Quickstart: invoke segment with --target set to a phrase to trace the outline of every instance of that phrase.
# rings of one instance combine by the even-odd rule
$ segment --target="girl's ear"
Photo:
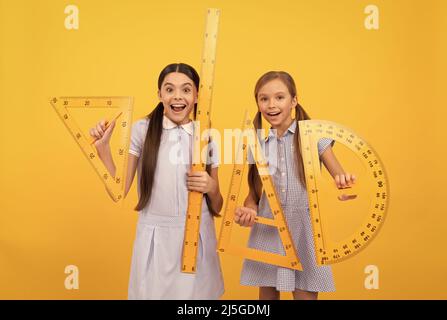
[[[157,93],[158,95],[159,101],[162,102],[161,99],[161,93],[159,89]]]
[[[296,107],[298,103],[297,102],[297,96],[295,96],[292,100],[292,108],[295,108]]]

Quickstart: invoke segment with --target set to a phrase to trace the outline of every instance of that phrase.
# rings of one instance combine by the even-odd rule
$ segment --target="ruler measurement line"
[[[367,142],[349,129],[333,122],[318,120],[299,121],[299,126],[304,129],[305,134],[301,135],[301,143],[305,164],[306,181],[308,186],[307,190],[309,201],[317,264],[328,264],[343,261],[358,253],[366,247],[377,234],[384,221],[388,205],[387,201],[389,193],[387,177],[377,154]],[[341,241],[333,242],[326,240],[328,232],[323,228],[326,220],[322,214],[318,192],[312,193],[309,182],[316,183],[311,186],[318,190],[322,179],[318,165],[319,157],[316,145],[320,139],[325,137],[332,139],[346,146],[350,151],[354,153],[366,169],[366,181],[360,181],[361,185],[365,186],[363,191],[358,185],[350,189],[362,190],[369,199],[368,214],[356,231]],[[317,233],[321,234],[321,240],[319,240]]]
[[[204,142],[201,138],[204,131],[210,129],[210,116],[214,75],[218,28],[219,24],[220,10],[216,9],[208,9],[206,18],[204,42],[202,55],[201,80],[198,99],[196,120],[200,125],[200,130],[195,127],[193,141],[193,158],[199,160],[199,162],[193,161],[192,168],[192,172],[203,171],[207,168],[201,157],[201,151],[208,145],[208,141]],[[196,273],[196,268],[200,227],[201,221],[201,212],[203,197],[203,193],[191,191],[188,194],[188,205],[185,225],[183,246],[181,264],[181,271],[187,273]]]
[[[88,161],[111,195],[113,200],[117,202],[124,198],[124,190],[127,156],[130,137],[129,130],[132,117],[132,111],[133,99],[130,97],[87,97],[64,97],[56,98],[50,99],[50,103],[78,145]],[[119,137],[118,152],[117,157],[115,157],[116,171],[115,179],[112,177],[99,158],[90,142],[80,128],[75,119],[69,112],[70,105],[77,105],[77,102],[89,100],[89,106],[96,107],[101,104],[103,99],[106,99],[117,106],[116,108],[122,111],[123,118],[127,121],[120,121],[117,129]]]
[[[276,227],[284,250],[284,255],[253,249],[232,244],[230,240],[232,227],[237,203],[237,196],[239,193],[245,164],[234,164],[233,172],[225,208],[218,245],[218,252],[227,253],[244,256],[245,258],[297,270],[302,270],[302,266],[299,260],[291,235],[289,231],[284,213],[281,207],[277,193],[271,177],[267,163],[263,156],[261,147],[255,130],[248,117],[247,111],[244,118],[240,142],[245,138],[250,140],[245,144],[243,161],[246,162],[248,150],[250,150],[257,166],[263,188],[272,211],[272,215],[273,219],[262,217],[256,217],[255,223],[258,223]]]

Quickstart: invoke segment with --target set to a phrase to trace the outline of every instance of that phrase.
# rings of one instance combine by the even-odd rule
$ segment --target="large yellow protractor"
[[[324,265],[339,262],[351,257],[366,247],[377,234],[384,221],[388,206],[389,192],[389,183],[382,163],[377,154],[367,142],[348,128],[332,122],[319,120],[299,121],[299,127],[301,147],[309,205],[310,218],[312,225],[317,265]],[[224,214],[218,247],[218,252],[234,254],[248,259],[294,269],[303,270],[292,244],[291,238],[270,177],[258,143],[252,144],[243,143],[244,159],[246,159],[247,146],[254,150],[253,153],[274,218],[274,220],[257,217],[256,222],[278,227],[281,239],[287,255],[280,255],[262,251],[231,243],[231,234],[234,223],[234,213],[237,203],[245,165],[236,163],[234,167]],[[364,168],[364,173],[354,187],[347,189],[337,189],[335,184],[328,183],[328,179],[323,177],[321,169],[321,161],[318,149],[318,143],[321,138],[329,138],[346,147],[361,163]],[[359,197],[363,202],[368,204],[366,217],[357,228],[355,232],[339,241],[331,241],[329,212],[331,208],[322,211],[322,203],[326,198],[339,199],[348,193],[347,197]],[[346,224],[345,216],[338,216],[336,219]],[[345,201],[347,206],[351,205],[357,200]],[[250,125],[250,121],[246,120],[244,131]]]
[[[124,197],[125,180],[127,169],[127,162],[130,137],[130,130],[132,118],[133,101],[133,97],[54,97],[50,101],[56,112],[81,149],[86,158],[89,162],[115,202],[121,201]],[[107,122],[116,121],[116,126],[114,130],[118,140],[118,147],[113,151],[113,155],[116,167],[116,173],[115,178],[111,176],[98,156],[94,147],[92,138],[86,137],[69,109],[76,109],[84,111],[93,109],[114,110],[116,115]]]
[[[300,262],[288,228],[284,213],[279,201],[273,181],[269,173],[268,165],[265,159],[255,130],[251,121],[246,113],[239,145],[237,153],[243,152],[243,162],[239,163],[235,162],[232,175],[221,228],[218,245],[218,251],[222,253],[228,253],[244,257],[248,259],[262,262],[298,270],[302,270],[302,266]],[[232,243],[231,240],[231,235],[234,223],[234,217],[239,195],[244,172],[246,166],[244,162],[247,160],[248,149],[250,149],[256,164],[261,180],[263,189],[265,193],[272,212],[273,219],[258,217],[255,218],[255,223],[258,223],[276,227],[285,252],[284,255],[263,251]],[[237,154],[236,159],[240,159],[240,154]]]
[[[365,248],[377,234],[384,222],[389,200],[389,182],[383,164],[380,160],[378,155],[367,142],[348,128],[336,123],[322,120],[307,120],[299,122],[302,155],[305,172],[307,189],[317,262],[318,266],[339,262],[351,257]],[[321,174],[320,163],[317,144],[321,138],[330,138],[343,145],[362,163],[365,173],[356,185],[355,192],[367,200],[368,205],[366,217],[354,233],[338,241],[331,241],[328,225],[328,212],[321,209],[321,199],[329,194],[322,193],[321,189],[326,183]],[[334,186],[325,188],[325,192],[336,194],[346,193],[347,189],[338,191],[337,192]]]
[[[215,64],[218,29],[219,24],[220,10],[216,9],[208,9],[206,22],[202,60],[201,75],[196,118],[195,124],[201,127],[195,127],[194,133],[193,148],[194,152],[192,168],[192,172],[203,171],[207,168],[201,156],[203,149],[207,147],[208,140],[202,139],[202,133],[210,129],[210,116]],[[203,194],[199,192],[191,191],[188,194],[188,205],[185,225],[184,238],[182,257],[182,272],[189,273],[195,273],[199,238]]]

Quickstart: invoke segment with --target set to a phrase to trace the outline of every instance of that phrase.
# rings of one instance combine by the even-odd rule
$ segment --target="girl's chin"
[[[187,123],[189,120],[189,115],[183,111],[180,113],[171,113],[166,116],[172,121],[176,123]]]
[[[268,121],[270,125],[275,126],[279,125],[281,123],[281,119],[277,118],[271,119],[272,118],[266,120]]]

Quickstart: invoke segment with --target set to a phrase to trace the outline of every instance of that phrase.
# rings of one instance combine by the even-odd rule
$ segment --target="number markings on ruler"
[[[208,9],[205,29],[204,46],[202,57],[201,80],[199,91],[196,121],[200,126],[194,130],[193,148],[194,152],[192,168],[192,172],[205,171],[205,165],[201,159],[201,152],[208,142],[204,142],[201,138],[201,133],[210,128],[210,117],[216,52],[218,28],[220,14],[220,10],[216,9]],[[189,273],[196,273],[196,268],[202,205],[203,194],[199,192],[191,191],[188,194],[188,206],[185,225],[182,259],[182,272]]]
[[[377,153],[367,143],[351,130],[334,122],[319,120],[306,120],[299,122],[301,144],[312,225],[317,264],[322,265],[340,262],[358,253],[366,247],[377,234],[378,229],[383,225],[388,205],[389,191],[389,185],[383,165],[379,159]],[[320,209],[320,202],[318,198],[320,186],[324,183],[321,174],[317,145],[319,138],[331,138],[349,148],[361,161],[368,173],[364,180],[359,182],[353,189],[362,190],[365,195],[370,195],[372,201],[366,221],[351,235],[343,240],[336,242],[329,241],[327,228],[324,224],[324,214]]]
[[[53,97],[50,101],[56,112],[79,146],[89,162],[111,195],[116,203],[124,198],[124,190],[128,152],[130,136],[130,126],[132,119],[132,113],[133,99],[129,97]],[[69,111],[70,108],[91,109],[101,108],[114,109],[122,113],[120,117],[115,130],[119,132],[119,147],[116,154],[116,174],[115,178],[111,177],[104,165],[98,157],[94,148],[82,132]]]
[[[273,219],[261,217],[256,217],[255,222],[276,227],[285,251],[285,255],[278,254],[232,244],[230,240],[236,207],[242,181],[242,176],[245,168],[245,164],[234,163],[233,173],[231,177],[229,190],[218,245],[218,251],[224,253],[228,253],[242,256],[248,259],[267,263],[297,270],[302,270],[302,266],[300,262],[290,233],[287,224],[284,213],[281,206],[271,177],[269,174],[269,168],[263,156],[261,147],[255,131],[246,113],[240,142],[241,146],[238,149],[238,154],[242,149],[244,162],[247,158],[248,148],[250,148],[256,163],[263,187],[272,212]],[[247,137],[248,143],[243,143],[243,136],[245,132]],[[240,159],[237,155],[236,159]]]

